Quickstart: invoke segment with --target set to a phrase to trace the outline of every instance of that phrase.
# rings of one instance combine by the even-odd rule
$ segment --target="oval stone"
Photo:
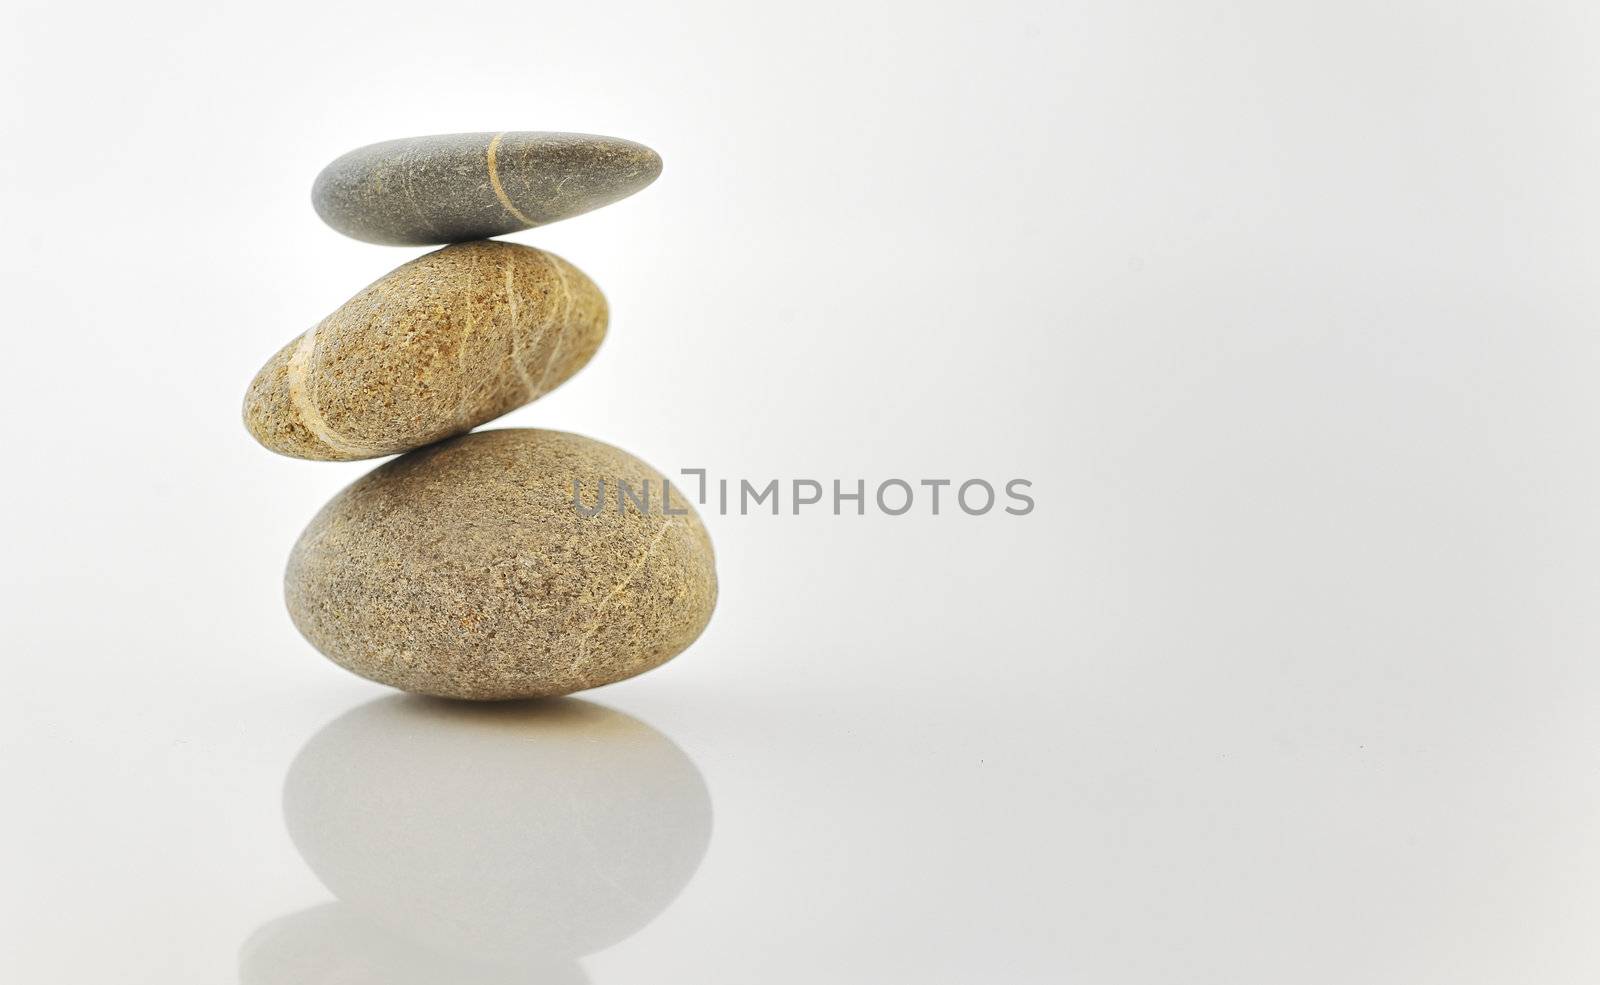
[[[623,680],[660,665],[690,645],[708,623],[718,593],[712,548],[706,530],[677,489],[667,499],[664,478],[637,458],[593,439],[555,431],[503,428],[466,435],[423,448],[384,464],[342,491],[315,516],[291,552],[285,579],[286,602],[293,621],[309,642],[337,664],[370,679],[415,693],[470,699],[504,699],[559,695]]]
[[[661,173],[661,157],[648,147],[622,139],[597,135],[545,132],[488,132],[413,137],[381,142],[350,151],[326,166],[313,184],[312,203],[320,217],[335,230],[362,241],[387,245],[430,245],[486,238],[544,225],[596,209],[626,197],[650,184]]]
[[[276,353],[255,377],[246,395],[243,414],[248,431],[269,450],[299,458],[343,462],[404,452],[468,430],[537,399],[577,372],[596,351],[605,333],[608,311],[604,296],[587,276],[557,256],[529,247],[495,240],[452,245],[409,262],[373,283],[317,325]]]

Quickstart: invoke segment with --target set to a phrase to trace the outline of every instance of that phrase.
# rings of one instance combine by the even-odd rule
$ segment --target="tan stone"
[[[465,435],[409,453],[376,469],[338,494],[312,521],[292,551],[284,581],[289,614],[305,637],[334,662],[372,680],[417,693],[472,699],[503,699],[564,694],[629,678],[663,663],[690,645],[708,623],[717,593],[712,547],[702,524],[675,488],[669,516],[662,507],[663,476],[625,452],[591,439],[554,430],[502,429]],[[624,481],[636,492],[650,487],[649,511],[618,507],[617,488]],[[574,482],[586,508],[592,508],[602,479],[608,496],[602,511],[587,517],[574,507]]]
[[[529,247],[494,240],[448,246],[409,262],[375,282],[272,357],[252,382],[244,403],[244,421],[251,434],[269,450],[300,458],[341,461],[378,457],[405,451],[466,431],[536,399],[573,375],[597,350],[608,324],[605,297],[588,277],[557,256]]]

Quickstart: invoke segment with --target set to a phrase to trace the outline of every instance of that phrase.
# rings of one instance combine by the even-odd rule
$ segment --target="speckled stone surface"
[[[692,643],[709,621],[717,593],[712,544],[696,514],[664,515],[660,501],[663,476],[625,452],[586,437],[546,430],[500,429],[457,437],[387,462],[341,492],[312,520],[291,553],[284,584],[289,613],[304,636],[334,662],[372,680],[417,693],[471,699],[503,699],[564,694],[633,677],[668,660]],[[652,489],[651,512],[617,508],[615,491],[622,480],[639,491],[647,479]],[[610,503],[592,518],[573,509],[575,480],[588,507],[603,478]],[[680,491],[675,491],[672,509],[691,510]]]
[[[243,413],[248,431],[269,450],[300,458],[345,461],[395,454],[464,432],[538,398],[574,374],[591,358],[604,336],[608,313],[605,298],[589,278],[559,257],[528,247],[495,240],[452,245],[403,265],[367,287],[330,316],[276,353],[256,376],[247,393]]]
[[[430,245],[488,238],[554,222],[597,209],[631,195],[651,183],[661,172],[661,158],[649,147],[617,138],[584,134],[541,132],[489,132],[411,137],[377,143],[348,152],[325,167],[313,184],[312,206],[330,227],[358,240],[385,245]]]

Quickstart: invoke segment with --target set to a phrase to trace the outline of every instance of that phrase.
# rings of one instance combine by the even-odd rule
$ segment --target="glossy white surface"
[[[1581,3],[1141,3],[541,5],[13,6],[6,11],[2,174],[15,195],[4,241],[3,682],[0,692],[0,980],[35,983],[918,983],[1587,985],[1600,977],[1600,661],[1600,425],[1595,13]],[[591,366],[506,424],[574,429],[628,448],[667,472],[698,467],[727,478],[1031,478],[1032,515],[704,515],[718,548],[722,603],[705,638],[662,670],[549,709],[461,709],[392,696],[327,664],[293,632],[279,598],[282,562],[299,529],[332,493],[371,466],[290,462],[255,448],[237,419],[245,384],[271,351],[414,252],[349,242],[321,226],[306,200],[316,170],[347,148],[401,134],[502,128],[580,129],[643,140],[667,161],[658,184],[613,208],[516,237],[577,262],[610,296],[612,333]]]

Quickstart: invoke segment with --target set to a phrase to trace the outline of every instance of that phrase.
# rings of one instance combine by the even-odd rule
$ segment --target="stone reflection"
[[[710,841],[711,809],[706,787],[692,761],[665,736],[636,719],[596,704],[575,699],[477,706],[395,695],[357,708],[325,727],[307,743],[289,770],[283,795],[286,823],[297,849],[338,901],[273,921],[253,935],[240,954],[244,985],[359,985],[382,982],[392,985],[531,985],[587,981],[577,960],[636,933],[669,905],[693,875]]]

